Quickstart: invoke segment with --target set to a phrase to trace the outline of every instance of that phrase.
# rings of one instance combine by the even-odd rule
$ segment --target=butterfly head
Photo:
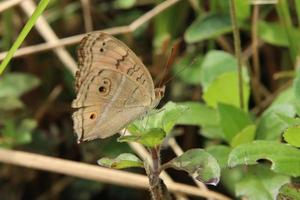
[[[152,107],[155,107],[159,104],[160,100],[164,97],[165,91],[165,86],[161,86],[163,87],[155,88],[155,98],[152,105],[154,106]]]

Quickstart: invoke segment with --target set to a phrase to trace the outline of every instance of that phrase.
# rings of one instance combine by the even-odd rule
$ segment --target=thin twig
[[[83,10],[83,14],[85,29],[86,32],[91,32],[93,29],[93,24],[91,12],[90,0],[81,0],[82,10]]]
[[[233,50],[231,46],[224,36],[221,36],[216,39],[219,45],[226,51],[230,53],[233,53]]]
[[[42,105],[38,108],[35,114],[35,116],[34,118],[38,121],[40,121],[43,117],[51,105],[53,101],[57,98],[62,91],[62,87],[61,85],[57,85],[50,93],[46,100],[47,101],[44,101]]]
[[[111,184],[121,185],[121,186],[144,189],[149,189],[148,180],[146,176],[119,170],[115,170],[93,165],[78,162],[47,156],[19,151],[4,149],[0,149],[0,162],[36,169],[58,173],[77,177],[90,180],[99,181]],[[221,194],[211,191],[209,192],[200,190],[197,188],[183,184],[177,183],[172,183],[165,181],[166,184],[171,192],[176,192],[184,194],[202,197],[218,199],[228,200],[230,199]]]
[[[230,0],[230,11],[232,24],[234,40],[235,53],[238,63],[238,77],[239,93],[240,107],[243,111],[244,107],[244,100],[243,89],[242,70],[241,50],[240,40],[240,36],[237,22],[236,15],[235,0]]]
[[[151,157],[145,147],[138,143],[131,142],[129,144],[132,150],[135,151],[143,160],[147,160],[148,163],[151,164]],[[169,182],[174,183],[174,182],[170,176],[164,171],[162,171],[160,175],[163,180]],[[186,197],[182,194],[175,193],[176,198],[179,200],[187,200],[187,197]],[[122,130],[121,132],[123,132]]]
[[[26,0],[7,0],[5,1],[0,3],[0,13],[12,7],[17,5],[22,2]]]
[[[150,149],[152,161],[152,170],[151,170],[148,178],[149,178],[150,189],[152,196],[153,200],[161,200],[165,199],[163,196],[161,187],[161,183],[159,178],[160,168],[160,156],[159,154],[160,150],[159,149],[154,147]]]
[[[257,31],[257,27],[259,15],[259,7],[258,5],[254,5],[253,11],[252,22],[251,34],[252,38],[252,47],[253,59],[254,73],[257,78],[261,77],[260,76],[260,66],[258,50],[258,42]]]

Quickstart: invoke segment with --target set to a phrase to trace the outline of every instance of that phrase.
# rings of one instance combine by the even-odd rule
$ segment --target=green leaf
[[[201,74],[201,83],[204,89],[208,89],[207,88],[212,82],[213,81],[221,75],[227,72],[230,72],[237,71],[237,62],[235,58],[230,54],[224,51],[216,50],[210,50],[205,56],[203,61],[200,76]]]
[[[290,127],[284,132],[283,136],[285,141],[292,145],[296,147],[300,147],[300,127],[299,125],[294,127]]]
[[[206,125],[201,127],[200,134],[210,139],[220,139],[224,140],[225,138],[225,136],[222,130],[222,129],[219,124],[217,125]],[[215,121],[218,122],[220,121]]]
[[[209,85],[207,89],[204,93],[203,98],[208,105],[214,108],[216,108],[218,103],[224,103],[232,105],[238,107],[240,106],[238,83],[237,74],[236,72],[230,72],[223,74],[216,79]],[[243,87],[243,91],[245,110],[248,110],[248,103],[249,99],[250,91],[249,83],[246,83],[244,80],[242,86]]]
[[[7,97],[0,97],[0,102],[1,102],[0,106],[0,110],[7,111],[17,109],[23,108],[23,106],[24,106],[22,101],[17,97],[11,96]]]
[[[32,131],[37,127],[37,123],[36,120],[32,119],[23,119],[21,123],[17,130],[17,134],[15,138],[15,143],[18,144],[23,144],[30,143],[32,139]]]
[[[177,104],[172,102],[168,102],[164,107],[159,110],[155,110],[151,113],[142,119],[135,121],[127,127],[131,135],[122,136],[117,140],[120,142],[138,142],[146,146],[150,147],[154,147],[162,143],[165,137],[173,128],[182,114],[189,108],[184,105]]]
[[[280,188],[279,193],[277,197],[277,200],[293,200],[300,199],[300,197],[299,186],[288,183],[284,185]]]
[[[271,200],[276,199],[276,196],[280,187],[284,184],[288,182],[289,182],[289,176],[279,175],[271,171],[267,168],[263,166],[255,166],[257,167],[252,167],[248,169],[246,174],[244,174],[243,178],[235,184],[236,196],[243,196],[250,200]]]
[[[155,147],[161,144],[163,141],[166,135],[166,134],[163,129],[157,128],[153,128],[151,129],[147,129],[147,131],[138,135],[129,135],[121,136],[118,138],[118,142],[137,142],[143,144],[144,146],[151,147]]]
[[[291,125],[287,119],[283,117],[287,117],[292,118],[296,115],[296,111],[293,105],[289,104],[275,104],[277,105],[273,105],[266,110],[261,116],[258,121],[256,135],[258,139],[272,140],[276,140],[280,138],[282,133],[287,127]]]
[[[189,109],[185,111],[183,115],[178,119],[177,124],[201,126],[200,134],[208,138],[215,139],[223,139],[224,135],[219,125],[219,116],[217,110],[211,108],[204,104],[196,102],[185,102],[183,103],[179,103],[179,105],[183,105],[189,107]]]
[[[178,170],[182,170],[187,172],[198,180],[208,184],[216,185],[219,181],[220,173],[220,168],[216,159],[204,150],[202,149],[192,149],[187,151],[183,154],[177,157],[165,164],[169,167],[170,167],[174,168]]]
[[[253,141],[255,142],[240,145],[233,149],[229,156],[228,165],[231,167],[244,164],[249,165],[257,164],[257,161],[263,159],[270,160],[268,161],[272,162],[271,169],[276,172],[296,177],[296,176],[300,176],[300,151],[292,146],[271,141]]]
[[[213,14],[203,17],[198,17],[187,29],[184,35],[184,38],[187,43],[190,43],[199,42],[203,40],[210,39],[217,37],[226,33],[229,33],[232,29],[231,25],[230,16],[228,15]]]
[[[220,124],[222,128],[226,141],[230,143],[235,136],[247,126],[252,124],[252,122],[248,114],[236,107],[231,105],[225,104],[220,104],[222,103],[218,104],[218,109],[220,117]]]
[[[173,73],[174,71],[175,76],[177,76],[183,81],[188,84],[197,85],[201,83],[201,70],[203,58],[200,56],[195,56],[188,54],[179,60],[174,67]]]
[[[137,120],[134,122],[135,128],[139,130],[140,133],[147,132],[147,130],[154,129],[152,128],[158,129],[156,128],[164,130],[164,132],[168,134],[170,132],[177,122],[177,121],[184,113],[186,111],[189,109],[187,106],[174,103],[175,102],[168,102],[164,107],[159,110],[155,110],[141,120]]]
[[[19,73],[13,72],[15,73],[8,73],[4,75],[0,78],[0,98],[5,97],[9,97],[13,96],[14,97],[18,97],[30,90],[39,85],[40,81],[35,77],[31,74]]]
[[[139,158],[134,155],[130,153],[124,153],[122,154],[121,154],[117,157],[113,159],[107,158],[102,158],[97,161],[97,163],[101,166],[116,169],[121,169],[133,167],[143,167],[143,163]]]
[[[250,15],[251,7],[249,2],[244,0],[237,0],[236,2],[235,0],[236,6],[236,13],[237,17],[239,20],[243,20],[247,19]]]
[[[183,115],[179,118],[177,122],[178,124],[189,125],[196,125],[200,126],[213,125],[218,125],[219,118],[218,113],[216,110],[209,107],[202,103],[194,102],[185,102],[183,103],[179,103],[179,105],[182,105],[188,107],[189,109],[185,111],[184,115]]]
[[[283,28],[282,24],[281,24],[277,22],[271,22],[259,21],[258,24],[258,34],[261,39],[268,43],[279,46],[289,47],[290,45],[289,39],[287,35],[287,28],[291,30],[288,31],[291,32],[294,38],[298,40],[299,42],[300,38],[300,32],[298,28],[285,27]]]
[[[228,157],[231,150],[231,148],[227,146],[223,145],[214,145],[210,147],[205,150],[214,157],[215,157],[219,164],[222,169],[227,167]]]
[[[36,128],[37,124],[35,120],[33,119],[25,119],[20,122],[16,122],[10,119],[6,121],[5,120],[4,127],[1,132],[2,136],[1,135],[0,146],[1,146],[10,148],[16,145],[20,145],[30,143],[32,139],[32,131]]]
[[[136,0],[115,0],[114,3],[115,8],[120,9],[128,9],[134,6],[136,2]]]
[[[256,126],[254,125],[248,125],[237,134],[234,137],[231,141],[231,146],[234,147],[238,146],[238,145],[250,142],[254,140],[255,136]]]

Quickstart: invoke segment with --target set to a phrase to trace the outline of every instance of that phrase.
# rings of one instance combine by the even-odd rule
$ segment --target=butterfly
[[[98,138],[106,138],[114,135],[136,119],[138,119],[157,106],[164,94],[165,87],[155,88],[152,78],[148,70],[142,62],[131,49],[122,42],[110,35],[103,32],[93,32],[86,35],[81,41],[77,50],[79,71],[76,72],[75,83],[75,88],[77,95],[72,104],[72,108],[76,109],[72,116],[74,124],[73,127],[78,139],[78,143],[92,140]]]

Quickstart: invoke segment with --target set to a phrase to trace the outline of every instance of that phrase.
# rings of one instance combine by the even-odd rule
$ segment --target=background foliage
[[[235,57],[230,16],[229,1],[211,0],[190,0],[177,3],[132,33],[121,35],[120,39],[129,45],[142,59],[157,82],[176,76],[167,85],[166,94],[160,105],[176,101],[175,110],[184,107],[188,108],[163,128],[168,134],[165,140],[173,136],[183,149],[202,148],[216,159],[221,169],[220,183],[215,187],[210,188],[233,198],[244,197],[251,199],[299,198],[300,148],[300,81],[299,74],[300,4],[297,0],[279,0],[276,4],[269,1],[259,6],[244,0],[236,0],[238,24],[241,32],[242,58],[243,62],[242,83],[238,82],[237,61]],[[118,143],[115,137],[77,145],[72,127],[70,103],[75,96],[73,88],[73,76],[52,52],[48,51],[13,59],[0,78],[0,143],[2,147],[27,151],[94,164],[101,157],[115,157],[124,152],[132,152],[126,143]],[[4,199],[47,199],[54,198],[89,199],[149,199],[149,192],[130,189],[69,177],[0,164],[0,196]],[[160,0],[124,0],[104,1],[90,0],[94,31],[128,24],[161,2]],[[60,38],[84,33],[84,25],[81,2],[73,0],[52,0],[43,14],[52,28]],[[9,49],[27,20],[23,12],[16,6],[1,13],[0,47],[3,52]],[[175,181],[192,184],[191,179],[183,172],[167,169],[169,173]],[[34,28],[27,37],[24,46],[45,42]],[[173,46],[177,54],[166,76],[162,77],[165,63],[169,56]],[[162,152],[163,163],[175,157],[166,144]],[[156,141],[141,140],[146,146],[162,142],[166,135],[158,135]],[[243,89],[244,108],[240,107],[239,83]],[[132,165],[141,166],[139,159],[131,156]],[[67,48],[75,59],[76,45]],[[180,159],[170,161],[175,169]],[[165,113],[161,113],[161,119],[171,119]],[[127,162],[116,167],[133,166]],[[143,173],[138,169],[129,169],[134,172]],[[113,160],[106,160],[106,164],[112,164]],[[131,141],[132,137],[124,140]]]

